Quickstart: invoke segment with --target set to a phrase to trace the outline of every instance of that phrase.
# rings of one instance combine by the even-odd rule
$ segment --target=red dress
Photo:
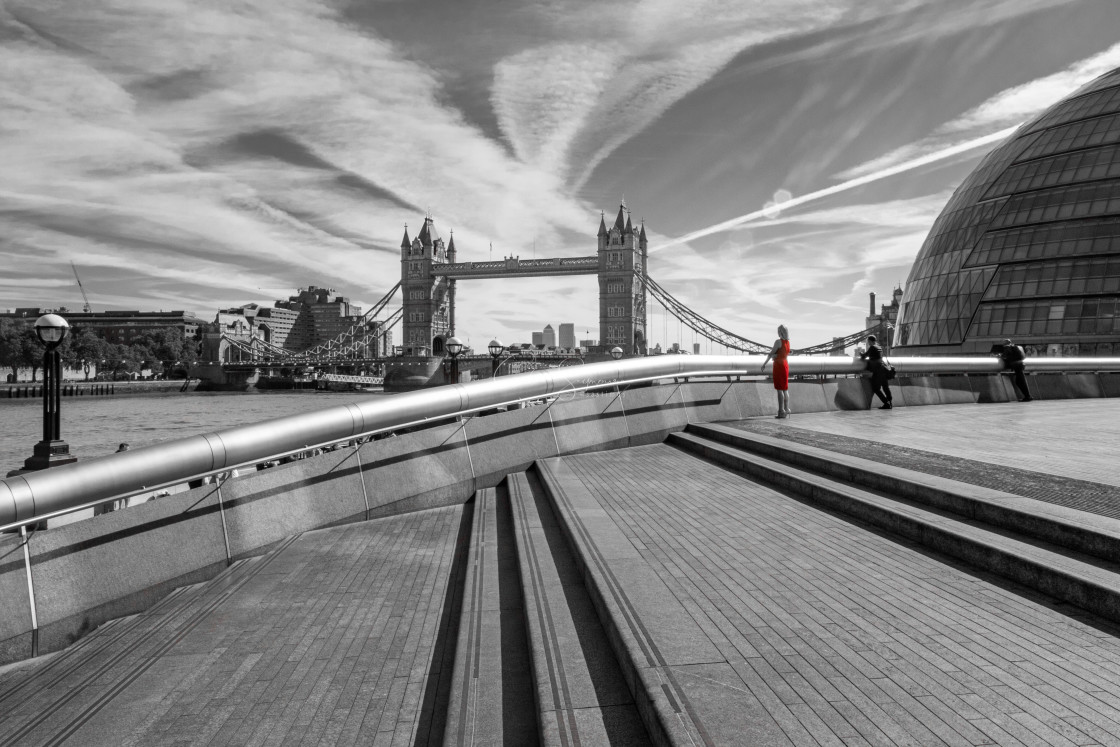
[[[788,380],[789,370],[787,358],[790,352],[790,342],[787,340],[783,340],[779,349],[774,353],[772,372],[773,383],[776,390],[788,391]]]

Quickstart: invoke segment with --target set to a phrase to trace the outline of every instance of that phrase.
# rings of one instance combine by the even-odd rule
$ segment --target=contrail
[[[1016,125],[1001,131],[955,145],[839,184],[793,198],[776,207],[783,210],[839,193],[948,158],[970,150],[1003,140],[1010,136],[1020,125]],[[753,220],[764,217],[772,217],[775,206],[771,206],[689,233],[650,249],[651,252],[682,244],[710,235],[726,231]]]

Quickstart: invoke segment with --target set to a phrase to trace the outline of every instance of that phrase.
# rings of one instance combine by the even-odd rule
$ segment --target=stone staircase
[[[667,442],[729,469],[786,489],[825,509],[847,515],[960,560],[1120,623],[1120,522],[986,488],[885,465],[792,442],[715,424],[689,426],[687,432],[671,434]]]

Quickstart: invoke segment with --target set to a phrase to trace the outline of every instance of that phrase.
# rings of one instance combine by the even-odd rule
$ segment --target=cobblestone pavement
[[[185,589],[144,615],[113,621],[57,656],[21,665],[0,678],[0,744],[149,745],[281,745],[424,744],[426,735],[417,733],[425,698],[436,691],[428,687],[441,671],[439,627],[463,509],[455,507],[301,534],[269,556],[242,562],[217,583]]]
[[[672,447],[660,445],[564,458],[565,464],[593,494],[731,665],[743,683],[723,690],[745,709],[761,704],[793,745],[942,744],[958,745],[1007,744],[1055,745],[1120,744],[1120,627],[1055,603],[1035,593],[807,505]]]
[[[798,414],[787,420],[760,418],[724,424],[817,447],[1120,519],[1120,471],[1117,467],[1120,444],[1120,399],[1094,399],[975,405],[947,405],[880,410]]]

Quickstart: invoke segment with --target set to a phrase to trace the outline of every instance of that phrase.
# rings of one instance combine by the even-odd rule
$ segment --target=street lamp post
[[[451,358],[451,374],[450,379],[452,384],[459,383],[458,355],[462,352],[464,345],[457,337],[449,337],[445,343],[445,348]]]
[[[505,348],[503,344],[495,338],[488,344],[488,350],[492,358],[492,378],[497,376],[500,363],[499,359]]]
[[[621,347],[615,346],[609,352],[611,356],[614,360],[620,360],[623,356],[624,352]]]
[[[44,376],[43,399],[43,436],[41,441],[34,446],[33,456],[24,461],[24,470],[40,470],[76,461],[69,451],[69,445],[61,439],[60,416],[61,382],[62,375],[61,360],[58,348],[68,332],[69,326],[65,319],[55,314],[45,314],[36,321],[35,330],[38,337],[45,346],[43,362]]]

